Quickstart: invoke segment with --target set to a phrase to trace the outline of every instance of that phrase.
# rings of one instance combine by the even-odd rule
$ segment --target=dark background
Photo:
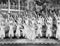
[[[45,1],[51,2],[55,4],[60,4],[60,0],[41,0],[42,2]],[[5,2],[9,0],[0,0],[1,3],[1,1],[5,3]],[[10,0],[15,2],[17,1],[15,0]],[[24,1],[26,0],[21,0]]]

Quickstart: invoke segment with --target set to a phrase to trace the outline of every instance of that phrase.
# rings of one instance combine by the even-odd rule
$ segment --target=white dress
[[[25,36],[26,38],[27,28],[28,30],[27,24],[28,26],[28,20],[25,20],[25,23],[23,24],[24,28],[22,31],[24,37]]]
[[[5,26],[0,26],[0,38],[4,38],[5,36],[5,29],[4,31]]]
[[[47,36],[51,37],[52,35],[52,23],[53,25],[52,18],[50,17],[48,17],[46,25],[47,27],[46,33],[46,37],[49,37]]]
[[[15,35],[19,37],[21,36],[20,29],[21,25],[17,25],[17,27]]]
[[[38,24],[38,25],[37,36],[39,34],[42,38],[42,25]]]
[[[52,29],[50,24],[49,26],[47,25],[46,37],[49,37],[47,36],[51,37],[52,35]]]
[[[24,29],[23,33],[26,38],[30,40],[34,40],[35,38],[35,29],[34,28],[29,26],[29,25],[24,24]]]
[[[14,32],[13,28],[14,26],[13,25],[9,25],[10,29],[9,30],[8,36],[10,37],[14,37]]]
[[[60,41],[60,25],[58,25],[56,33],[56,39],[57,37]]]
[[[24,29],[22,30],[23,36],[27,37],[26,36],[28,28],[26,24],[24,24]]]
[[[57,26],[56,37],[57,38],[60,40],[60,17],[58,21],[57,19]]]
[[[21,35],[20,29],[21,27],[21,23],[22,19],[19,17],[17,21],[18,24],[15,26],[17,26],[16,33],[15,32],[16,37],[20,37]]]
[[[34,28],[27,26],[25,26],[24,33],[26,38],[30,40],[34,40],[35,38],[35,32]]]
[[[32,20],[32,23],[31,28],[29,25],[30,35],[31,33],[30,38],[32,40],[34,40],[36,38],[36,34],[35,25],[35,20]]]
[[[44,24],[44,18],[39,18],[37,26],[38,26],[37,35],[39,34],[42,38],[42,27]]]

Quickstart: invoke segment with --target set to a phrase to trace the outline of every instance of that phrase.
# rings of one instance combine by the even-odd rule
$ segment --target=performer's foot
[[[2,36],[1,39],[4,39]]]
[[[60,40],[60,37],[57,39]]]
[[[10,39],[12,39],[12,36],[10,34]]]
[[[3,35],[2,34],[1,39],[4,39]]]
[[[19,39],[19,36],[17,36],[17,39]]]
[[[50,37],[47,38],[50,39]]]

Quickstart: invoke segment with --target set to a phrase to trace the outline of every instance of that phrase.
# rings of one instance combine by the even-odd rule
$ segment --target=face
[[[35,9],[39,12],[40,10],[40,8]]]
[[[18,23],[19,23],[23,20],[21,18],[18,18]]]

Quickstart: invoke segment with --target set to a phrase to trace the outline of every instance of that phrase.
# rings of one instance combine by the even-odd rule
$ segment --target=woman
[[[5,36],[5,22],[3,21],[1,21],[0,26],[0,37],[2,40]]]
[[[24,37],[26,37],[26,34],[28,29],[27,24],[28,26],[28,19],[29,18],[25,17],[24,22],[23,24],[24,28],[22,31]]]
[[[29,25],[30,29],[31,33],[30,31],[31,34],[31,40],[35,40],[36,36],[36,27],[37,29],[36,25],[36,21],[35,17],[32,17],[31,23],[32,22],[30,27]]]
[[[56,20],[57,29],[56,34],[56,39],[57,37],[59,41],[60,39],[60,15],[57,15],[54,11],[54,16]]]
[[[46,37],[48,37],[48,38],[52,36],[52,30],[53,20],[54,19],[50,16],[47,17],[46,26],[47,26]]]
[[[33,26],[34,25],[30,23],[33,21],[30,21],[32,20],[27,17],[24,24],[23,23],[24,27],[23,34],[25,37],[26,38],[30,40],[34,40],[35,38],[35,31]]]
[[[37,24],[38,27],[37,32],[37,36],[38,34],[41,38],[43,36],[42,33],[42,27],[44,24],[44,19],[41,15],[38,19]]]
[[[8,36],[12,38],[13,36],[14,38],[14,23],[15,25],[13,18],[11,16],[9,19],[9,23],[8,21],[9,25],[9,29],[10,27],[9,31]]]
[[[56,37],[57,38],[60,40],[60,17],[59,15],[56,19],[57,23],[56,24],[57,26]]]
[[[20,33],[21,26],[22,18],[18,17],[17,23],[16,27],[17,25],[16,33],[15,34],[17,38],[18,36],[18,39],[21,35],[21,31]]]

